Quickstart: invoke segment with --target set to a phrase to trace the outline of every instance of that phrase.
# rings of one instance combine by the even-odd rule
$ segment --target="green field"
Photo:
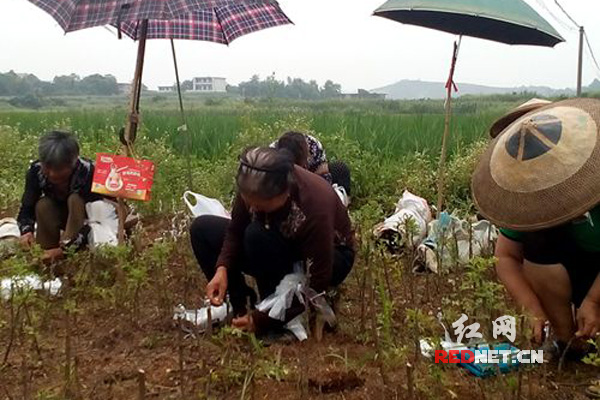
[[[155,190],[155,202],[142,206],[145,211],[161,211],[166,207],[177,209],[178,197],[188,186],[188,159],[192,166],[192,189],[227,200],[232,191],[231,180],[236,156],[246,146],[268,143],[287,130],[295,129],[311,132],[323,142],[329,157],[346,161],[354,172],[355,204],[359,206],[373,201],[385,208],[393,207],[394,197],[407,187],[430,199],[434,197],[434,177],[444,121],[442,101],[324,101],[320,102],[246,101],[231,99],[186,99],[188,135],[177,128],[183,124],[173,96],[148,98],[142,106],[142,124],[137,145],[138,154],[157,162],[158,168]],[[66,104],[80,104],[77,108],[60,108],[40,111],[6,110],[0,112],[0,126],[5,126],[2,136],[2,152],[11,153],[3,159],[15,159],[11,165],[4,165],[1,174],[7,177],[0,185],[14,190],[2,190],[2,207],[7,208],[17,201],[15,189],[27,162],[35,156],[35,137],[48,129],[66,129],[76,133],[82,144],[85,155],[92,158],[97,151],[113,152],[118,148],[117,133],[125,118],[125,99],[115,99],[112,103],[104,99],[70,98]],[[487,128],[496,117],[520,99],[511,97],[504,99],[469,99],[456,101],[450,145],[450,177],[449,200],[452,207],[469,208],[467,172],[461,165],[472,153],[472,146],[485,140]],[[15,155],[13,146],[20,146]]]
[[[457,262],[435,274],[415,275],[412,270],[415,248],[409,242],[402,253],[391,255],[371,233],[373,226],[392,212],[401,193],[406,189],[435,202],[437,165],[443,127],[443,101],[380,102],[358,101],[297,102],[268,100],[254,101],[226,98],[186,98],[189,138],[177,129],[182,123],[174,97],[144,97],[141,131],[135,146],[136,156],[151,159],[157,166],[151,202],[133,204],[144,217],[126,245],[76,253],[59,265],[70,276],[58,297],[22,288],[0,306],[0,397],[40,399],[119,399],[145,398],[137,393],[144,384],[147,398],[168,399],[389,399],[495,398],[512,399],[584,398],[580,392],[597,373],[596,367],[571,362],[562,370],[554,364],[526,367],[497,378],[477,379],[454,365],[435,364],[420,356],[419,340],[425,338],[436,344],[444,334],[435,317],[442,309],[446,322],[458,319],[462,313],[481,324],[485,340],[491,340],[493,319],[504,314],[516,316],[519,326],[516,347],[531,348],[529,327],[496,279],[493,257],[475,258],[464,264]],[[344,159],[352,170],[353,191],[350,212],[357,235],[355,267],[342,287],[342,302],[338,314],[339,328],[319,342],[313,337],[303,343],[265,345],[254,336],[226,326],[210,335],[192,331],[185,335],[173,323],[173,306],[181,303],[193,309],[202,306],[206,282],[191,251],[187,228],[191,219],[180,198],[187,188],[229,203],[233,195],[237,158],[245,146],[265,145],[290,128],[310,132],[322,140],[330,159]],[[92,158],[98,152],[118,151],[117,133],[125,120],[126,98],[63,98],[51,108],[35,111],[13,109],[0,104],[0,218],[14,215],[18,207],[28,163],[36,157],[38,135],[50,129],[69,129],[79,137],[83,155]],[[462,217],[475,213],[469,190],[472,171],[487,140],[487,129],[495,118],[524,99],[518,96],[459,99],[456,103],[447,169],[447,207]],[[39,262],[39,251],[20,251],[0,262],[0,279],[41,272],[53,277]],[[597,351],[587,359],[587,364],[600,365]],[[138,381],[139,369],[147,371],[143,382]],[[322,388],[333,387],[328,395]]]

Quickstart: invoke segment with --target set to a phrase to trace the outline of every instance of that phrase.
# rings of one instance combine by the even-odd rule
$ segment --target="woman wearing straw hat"
[[[600,101],[591,99],[573,99],[543,106],[524,115],[518,116],[491,143],[475,171],[472,182],[474,200],[481,214],[500,227],[502,233],[497,244],[497,274],[513,298],[532,318],[533,340],[538,343],[543,342],[544,328],[547,321],[551,324],[559,345],[567,346],[575,338],[594,338],[600,331],[600,208]]]

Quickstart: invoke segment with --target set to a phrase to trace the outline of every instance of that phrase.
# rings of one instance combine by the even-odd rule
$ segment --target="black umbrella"
[[[564,40],[558,32],[528,4],[521,0],[390,0],[375,10],[374,15],[390,19],[398,22],[430,28],[459,35],[459,40],[455,42],[449,77],[446,86],[447,93],[445,111],[445,124],[439,168],[438,183],[438,212],[442,211],[444,199],[445,164],[450,126],[452,90],[457,90],[454,80],[454,74],[463,35],[480,38],[513,45],[531,45],[552,47]]]

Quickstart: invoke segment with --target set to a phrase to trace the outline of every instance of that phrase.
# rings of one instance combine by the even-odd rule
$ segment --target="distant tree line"
[[[79,95],[111,95],[120,93],[117,81],[115,77],[111,75],[106,75],[94,74],[82,78],[75,74],[54,77],[53,82],[43,81],[32,74],[18,74],[13,71],[6,73],[0,73],[0,96],[35,96],[39,97],[44,96]]]
[[[273,74],[262,81],[258,75],[254,75],[249,81],[242,82],[237,86],[228,86],[228,93],[235,94],[248,98],[277,98],[300,99],[310,100],[325,99],[331,99],[341,97],[341,85],[330,80],[326,81],[323,86],[319,86],[317,82],[313,80],[307,82],[299,78],[288,78],[284,81],[277,80]]]

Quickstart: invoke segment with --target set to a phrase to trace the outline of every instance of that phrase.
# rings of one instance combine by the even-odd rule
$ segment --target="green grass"
[[[363,150],[380,153],[386,159],[418,152],[439,153],[445,117],[440,114],[395,114],[388,112],[373,112],[337,110],[315,111],[308,109],[291,108],[285,109],[278,108],[266,109],[250,107],[238,107],[227,109],[198,109],[187,112],[187,126],[192,139],[192,152],[198,157],[217,158],[224,153],[244,129],[250,126],[273,125],[278,121],[302,120],[304,127],[319,134],[320,138],[326,143],[330,137],[341,135],[349,140],[356,141]],[[100,111],[77,110],[73,111],[56,111],[26,112],[16,111],[0,113],[0,124],[18,128],[22,132],[37,134],[52,129],[67,129],[77,133],[81,140],[99,143],[106,139],[104,135],[115,135],[119,128],[124,125],[125,111],[104,110]],[[185,134],[177,129],[183,124],[180,115],[176,110],[151,110],[142,114],[142,132],[152,139],[164,139],[180,153],[186,148]],[[453,120],[453,132],[450,144],[451,151],[484,137],[488,127],[498,114],[487,112],[478,114],[456,115]],[[281,131],[294,128],[293,124],[281,127]]]
[[[435,197],[435,180],[444,124],[443,101],[384,102],[380,101],[333,101],[311,102],[271,100],[243,101],[229,98],[213,99],[200,97],[187,102],[187,123],[191,141],[190,147],[184,132],[178,129],[183,124],[174,97],[146,99],[142,107],[142,122],[136,145],[136,154],[153,160],[157,166],[152,202],[139,205],[142,212],[157,213],[181,209],[181,193],[188,188],[187,155],[189,150],[193,179],[192,189],[228,202],[233,192],[233,176],[237,157],[245,146],[266,145],[287,130],[300,130],[314,134],[323,142],[330,159],[342,159],[350,165],[353,176],[353,205],[357,208],[370,204],[382,215],[390,211],[403,190],[408,189],[433,201]],[[0,112],[0,209],[14,209],[20,196],[23,175],[29,161],[35,158],[36,142],[40,134],[51,129],[67,129],[78,135],[84,156],[94,158],[96,152],[114,152],[119,148],[118,131],[125,123],[126,107],[119,103],[112,107],[102,100],[94,100],[92,104],[106,103],[90,109],[82,108],[33,111],[13,110]],[[448,186],[447,191],[450,208],[473,210],[468,191],[470,176],[482,143],[486,141],[488,125],[513,103],[507,101],[472,99],[465,102],[457,101],[449,147]]]

